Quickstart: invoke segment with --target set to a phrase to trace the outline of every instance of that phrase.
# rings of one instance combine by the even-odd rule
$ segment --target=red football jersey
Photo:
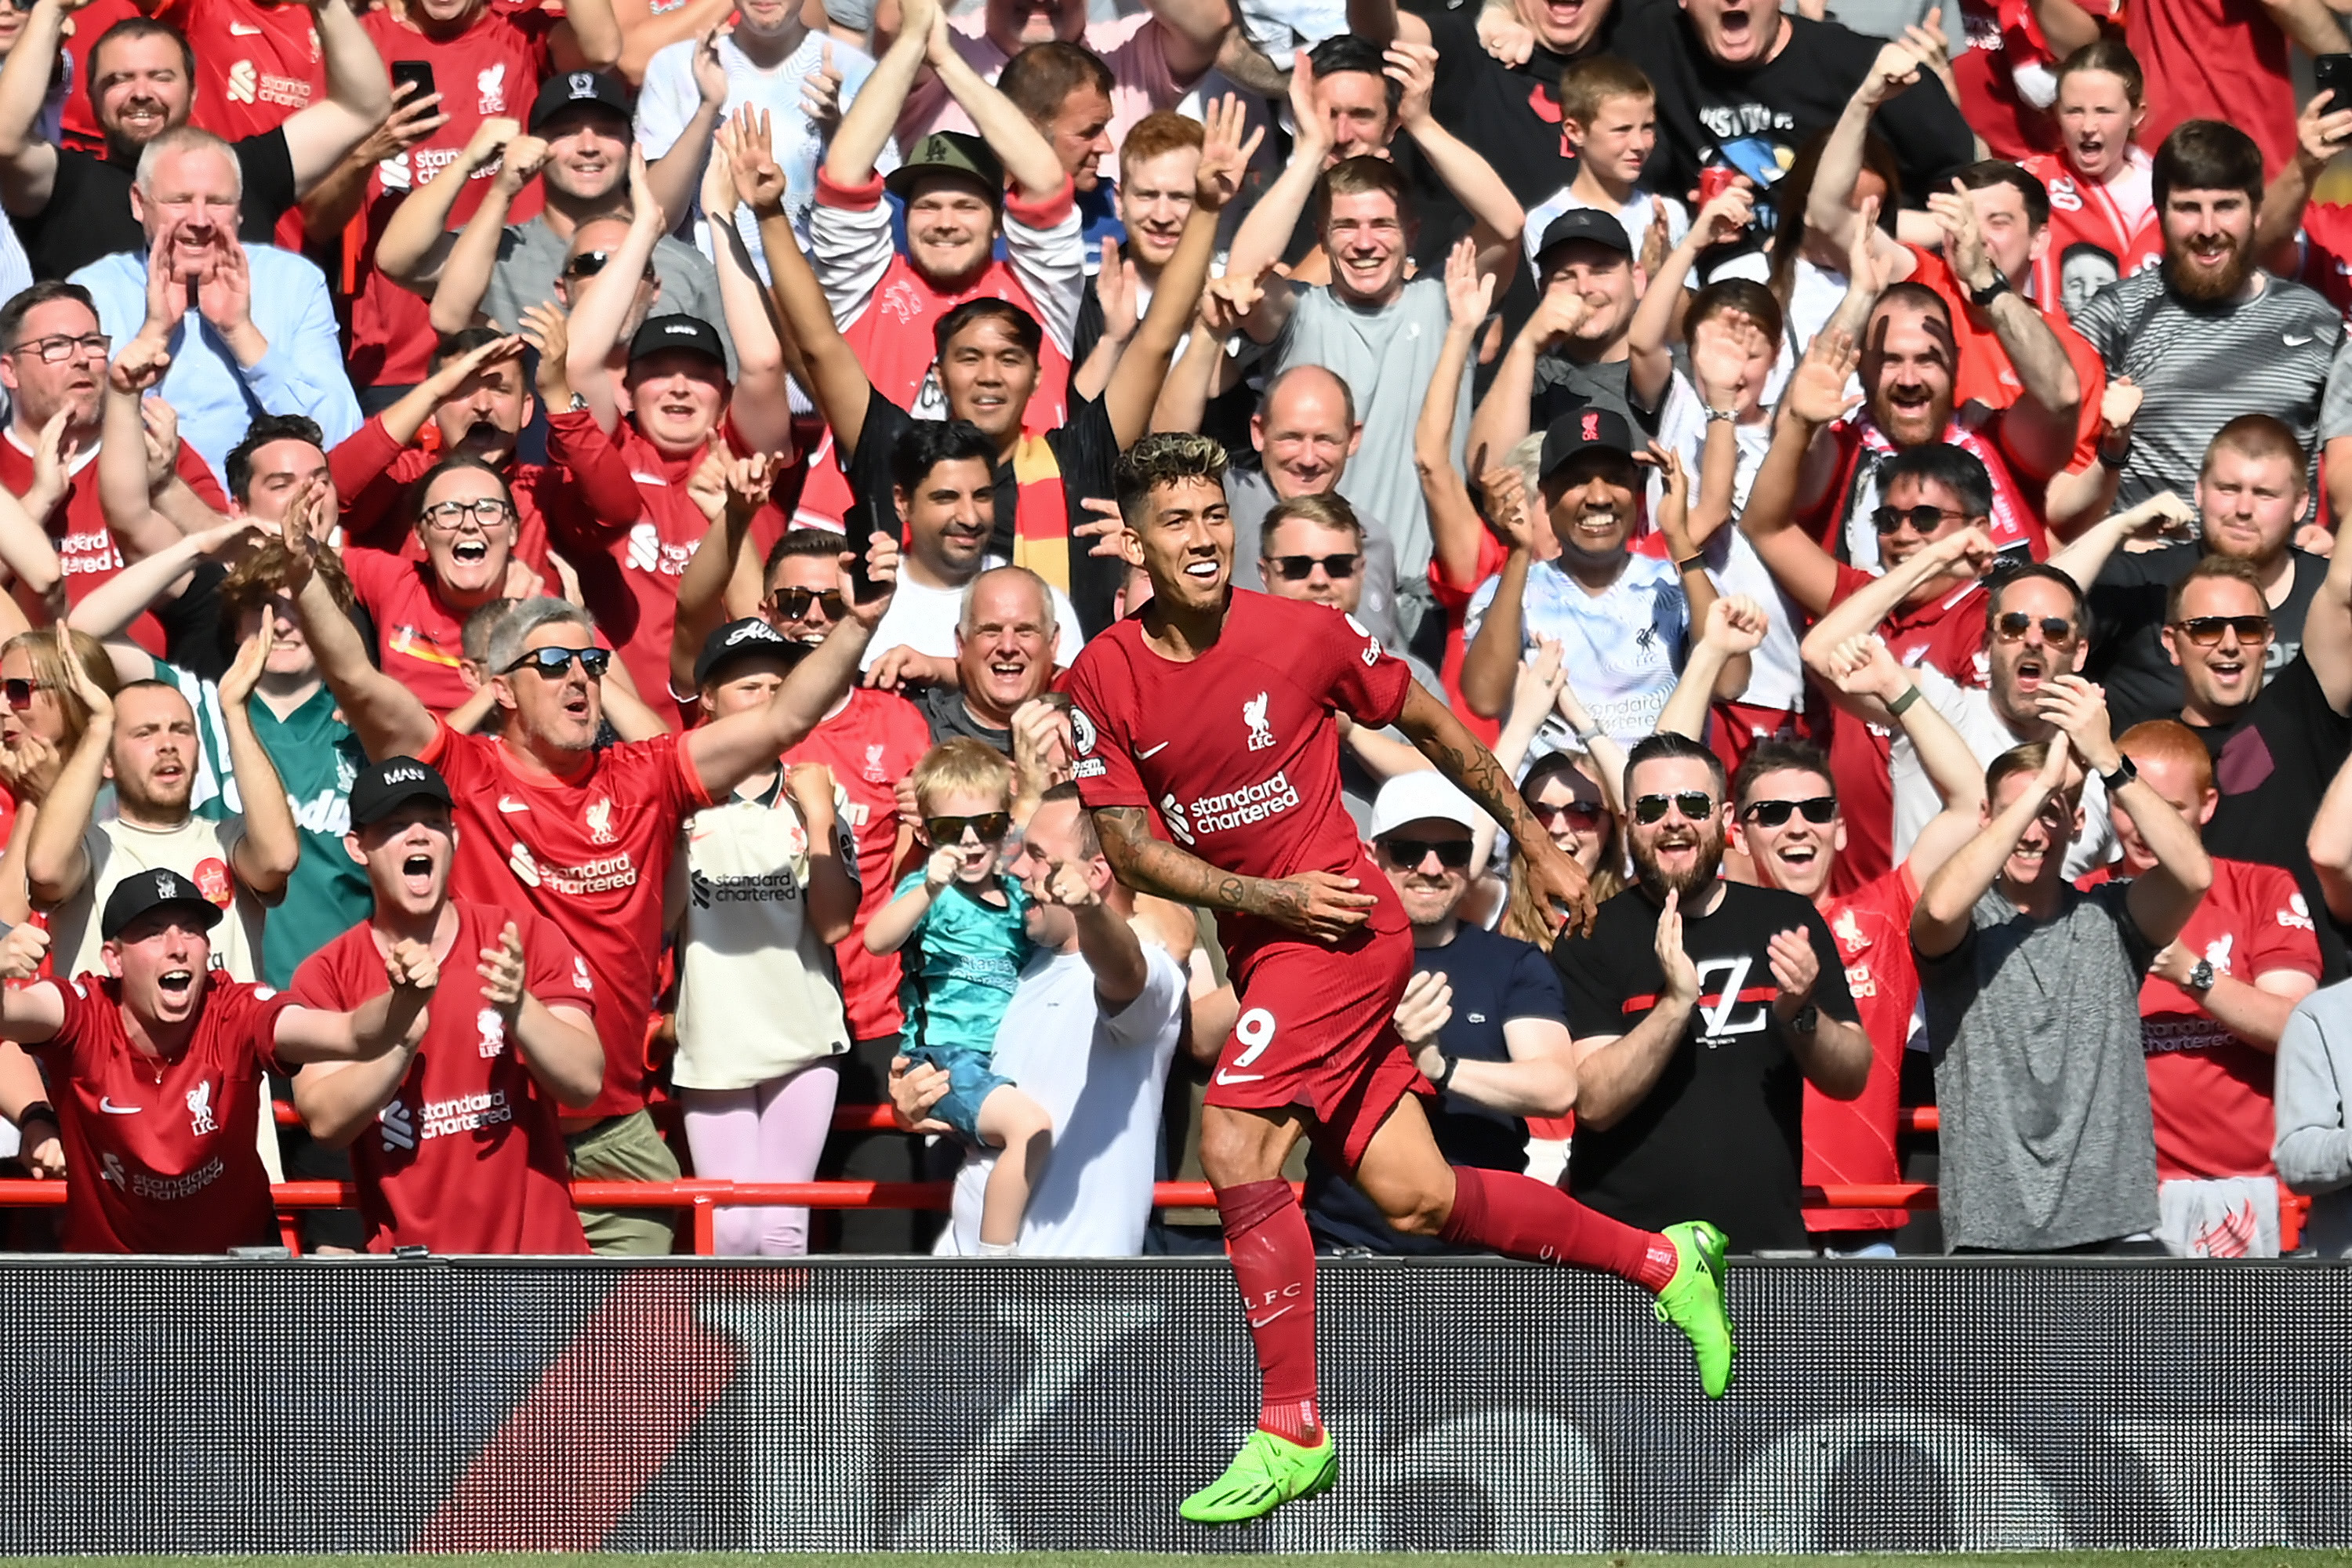
[[[1840,711],[1833,715],[1829,752],[1849,840],[1832,872],[1832,893],[1848,896],[1892,869],[1893,797],[1890,773],[1892,734]],[[1877,630],[1896,659],[1908,667],[1933,666],[1963,686],[1985,686],[1989,678],[1984,653],[1985,598],[1980,583],[1956,585],[1942,597],[1887,617]],[[1831,600],[1833,607],[1875,580],[1870,573],[1840,563],[1838,585]]]
[[[2259,1176],[2273,1173],[2274,1056],[2242,1042],[2200,1007],[2189,994],[2151,973],[2139,992],[2160,1179]],[[2285,970],[2320,978],[2321,965],[2312,916],[2290,873],[2278,868],[2214,857],[2212,885],[2177,940],[2190,952],[2211,963],[2217,972],[2251,984],[2263,973]]]
[[[1165,837],[1222,870],[1276,880],[1312,869],[1353,877],[1380,900],[1369,922],[1376,931],[1402,931],[1405,921],[1386,878],[1372,866],[1341,800],[1337,713],[1378,729],[1394,722],[1412,686],[1412,673],[1357,621],[1325,605],[1234,590],[1219,640],[1197,658],[1181,664],[1156,654],[1145,643],[1139,611],[1087,643],[1068,674],[1078,784],[1087,807],[1145,806],[1156,812]],[[1296,935],[1256,917],[1223,914],[1219,928],[1230,954]]]
[[[195,55],[194,94],[190,121],[233,142],[268,132],[324,95],[325,68],[311,9],[292,0],[184,0],[178,18]]]
[[[904,1024],[898,995],[902,973],[897,954],[875,955],[865,949],[862,933],[868,920],[890,900],[898,873],[893,862],[899,833],[896,786],[932,746],[929,728],[919,710],[903,697],[864,688],[854,689],[845,705],[783,756],[785,763],[815,763],[827,766],[849,797],[850,826],[856,846],[861,894],[856,930],[835,948],[848,1027],[853,1039],[872,1039],[897,1035]]]
[[[277,1019],[296,998],[208,971],[194,1028],[182,1056],[171,1061],[136,1053],[121,1021],[119,983],[90,973],[69,983],[49,980],[64,1004],[63,1024],[50,1041],[24,1047],[40,1061],[60,1117],[62,1143],[70,1173],[63,1243],[69,1252],[183,1254],[212,1253],[278,1240],[268,1175],[257,1153],[259,1084],[268,1070],[284,1071],[272,1050]]]
[[[498,947],[506,923],[514,921],[523,939],[527,989],[543,1005],[574,1006],[593,1016],[593,988],[585,963],[551,921],[530,912],[456,900],[457,939],[443,965],[443,983],[429,1004],[425,1038],[394,1095],[350,1149],[372,1252],[419,1245],[444,1255],[577,1255],[589,1251],[568,1192],[569,1166],[553,1100],[541,1092],[476,973],[478,952]],[[347,1011],[388,990],[388,978],[371,923],[362,921],[304,961],[292,985],[304,1005]]]
[[[369,549],[348,548],[341,555],[357,599],[376,624],[383,669],[409,688],[438,718],[461,705],[472,695],[459,670],[465,616],[448,607],[432,584],[430,565]]]
[[[2352,205],[2314,202],[2306,207],[2302,223],[2303,255],[2296,279],[2318,291],[2341,310],[2352,312]]]
[[[1831,1100],[1808,1082],[1804,1089],[1802,1182],[1808,1185],[1885,1184],[1901,1180],[1896,1149],[1901,1068],[1920,991],[1908,927],[1919,889],[1906,864],[1822,906],[1862,1024],[1873,1045],[1873,1065],[1862,1096],[1852,1101]],[[1892,1229],[1906,1222],[1906,1210],[1807,1209],[1804,1219],[1809,1230]]]
[[[567,782],[518,769],[501,741],[452,731],[444,725],[420,758],[441,771],[455,801],[459,835],[450,887],[461,900],[537,912],[551,921],[582,954],[597,989],[596,1025],[607,1058],[603,1093],[583,1114],[603,1117],[628,1114],[643,1107],[647,1072],[645,1029],[655,998],[663,934],[663,889],[685,817],[710,802],[675,734],[606,747],[580,778]]]
[[[73,468],[65,495],[41,522],[58,552],[63,585],[70,605],[121,571],[125,562],[100,507],[94,445]],[[32,487],[34,460],[12,425],[0,438],[0,487],[19,497]],[[225,515],[229,510],[226,498],[205,460],[184,440],[179,446],[178,474],[207,505]],[[164,652],[162,629],[150,614],[142,614],[131,628],[134,641],[159,658]]]
[[[2021,167],[2045,185],[2051,206],[2050,238],[2043,257],[2033,267],[2034,298],[2046,312],[2063,310],[2063,269],[2067,251],[2085,244],[2106,255],[2120,279],[2161,263],[2164,247],[2159,214],[2153,205],[2133,217],[2102,184],[2079,177],[2060,153],[2053,152],[2022,160]],[[2134,146],[2127,155],[2145,165],[2148,154]]]
[[[408,151],[381,163],[370,175],[362,212],[365,243],[352,273],[357,282],[352,305],[350,366],[357,385],[410,385],[425,378],[435,340],[426,300],[388,280],[373,265],[376,244],[394,210],[411,191],[457,158],[487,117],[526,121],[548,62],[548,37],[560,18],[541,11],[505,12],[484,6],[463,35],[438,42],[397,19],[392,8],[370,9],[360,20],[387,65],[404,60],[428,63],[446,123]],[[494,163],[473,174],[449,218],[453,230],[471,216],[496,170]],[[536,216],[543,204],[543,187],[535,180],[518,194],[508,221],[520,224]]]

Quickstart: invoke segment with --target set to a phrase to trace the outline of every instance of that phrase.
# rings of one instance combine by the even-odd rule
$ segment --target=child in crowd
[[[1010,1254],[1052,1140],[1052,1119],[1034,1099],[992,1069],[997,1030],[1033,948],[1024,926],[1032,901],[1019,881],[999,871],[1003,843],[1011,830],[1014,775],[1007,759],[980,741],[959,737],[933,749],[915,768],[911,780],[919,812],[918,836],[930,851],[924,868],[900,881],[891,902],[871,918],[864,939],[869,952],[902,952],[903,1054],[911,1065],[934,1065],[950,1074],[950,1091],[931,1113],[968,1142],[1004,1150],[987,1180],[979,1234],[982,1254]]]
[[[1657,141],[1656,98],[1652,82],[1636,65],[1612,55],[1593,55],[1572,62],[1561,73],[1559,92],[1563,138],[1579,158],[1576,180],[1528,209],[1523,234],[1531,267],[1549,223],[1568,211],[1588,208],[1616,216],[1624,226],[1636,265],[1654,268],[1655,257],[1644,254],[1654,225],[1664,216],[1663,249],[1678,245],[1690,226],[1686,210],[1676,199],[1641,189],[1637,183]]]

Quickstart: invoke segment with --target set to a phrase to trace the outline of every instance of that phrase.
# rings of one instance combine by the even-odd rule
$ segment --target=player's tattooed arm
[[[1259,916],[1326,942],[1337,942],[1363,922],[1377,901],[1373,896],[1356,892],[1356,879],[1316,870],[1277,881],[1227,872],[1153,835],[1146,810],[1139,807],[1100,807],[1090,813],[1108,860],[1123,883],[1134,890],[1188,904]]]
[[[1567,910],[1571,923],[1580,931],[1589,929],[1593,906],[1583,868],[1555,845],[1523,801],[1507,771],[1444,704],[1414,681],[1396,723],[1440,772],[1457,784],[1507,832],[1527,863],[1538,894]]]

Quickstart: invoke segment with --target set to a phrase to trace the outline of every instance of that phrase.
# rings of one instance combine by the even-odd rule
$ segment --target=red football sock
[[[1521,1174],[1455,1165],[1457,1189],[1452,1211],[1441,1233],[1447,1243],[1482,1247],[1515,1258],[1574,1265],[1613,1274],[1656,1292],[1672,1279],[1677,1258],[1673,1246],[1665,1237],[1626,1226],[1577,1202],[1565,1193]]]
[[[1226,1247],[1239,1286],[1261,1368],[1263,1397],[1259,1428],[1305,1446],[1318,1442],[1322,1429],[1318,1405],[1315,1325],[1315,1260],[1311,1237],[1301,1208],[1287,1182],[1273,1180],[1237,1184],[1217,1192]]]

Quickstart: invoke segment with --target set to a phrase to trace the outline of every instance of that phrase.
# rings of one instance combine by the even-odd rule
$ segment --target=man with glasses
[[[0,484],[18,497],[58,550],[66,599],[72,605],[123,568],[125,542],[134,558],[169,546],[181,532],[201,531],[227,510],[228,502],[206,459],[187,442],[180,442],[171,478],[153,496],[154,513],[138,523],[123,521],[128,541],[120,541],[101,504],[95,458],[100,440],[110,338],[102,331],[90,293],[78,283],[42,281],[0,305],[0,384],[10,398],[9,420],[0,446]],[[139,640],[152,651],[161,652],[160,635],[151,630]]]
[[[1878,1184],[1901,1180],[1896,1141],[1905,1051],[1914,1037],[1918,985],[1908,938],[1910,916],[1921,885],[1956,848],[1979,830],[1982,795],[1981,769],[1961,736],[1920,696],[1917,680],[1874,635],[1864,634],[1832,650],[1828,671],[1839,690],[1874,697],[1895,717],[1942,799],[1943,810],[1923,831],[1902,865],[1843,894],[1832,892],[1834,871],[1847,846],[1848,833],[1830,758],[1811,742],[1777,736],[1760,741],[1740,766],[1729,843],[1747,856],[1761,885],[1793,892],[1811,902],[1828,924],[1851,996],[1874,1052],[1869,1079],[1859,1099],[1837,1100],[1809,1085],[1804,1093],[1804,1184]],[[1803,1218],[1814,1245],[1827,1255],[1891,1255],[1893,1233],[1908,1220],[1907,1211],[1807,1208]]]
[[[1873,1062],[1830,929],[1819,910],[1799,894],[1718,879],[1729,817],[1722,763],[1703,744],[1673,733],[1651,736],[1632,748],[1627,769],[1628,841],[1636,883],[1601,906],[1590,936],[1561,940],[1551,953],[1562,979],[1575,1045],[1578,1127],[1570,1155],[1569,1189],[1581,1201],[1632,1226],[1653,1226],[1666,1214],[1698,1213],[1722,1230],[1740,1253],[1811,1251],[1800,1200],[1801,1085],[1809,1082],[1834,1100],[1852,1100],[1864,1091]]]
[[[2234,556],[2207,555],[2174,585],[2168,602],[2163,640],[2168,655],[2179,668],[2186,697],[2179,717],[2202,741],[2213,759],[2220,801],[2203,836],[2213,855],[2283,868],[2294,875],[2306,915],[2327,907],[2305,841],[2328,785],[2352,746],[2352,551],[2338,552],[2306,613],[2301,652],[2265,682],[2266,648],[2275,636],[2260,573],[2250,562]],[[2347,973],[2344,937],[2332,921],[2316,921],[2325,976],[2330,983]]]
[[[412,755],[439,770],[458,803],[460,840],[451,889],[460,898],[538,910],[577,947],[596,986],[596,1026],[607,1056],[603,1091],[584,1114],[564,1120],[575,1177],[674,1180],[678,1168],[644,1112],[647,1077],[644,1042],[662,938],[662,889],[686,819],[798,743],[848,689],[897,564],[887,540],[875,544],[871,574],[884,591],[852,612],[796,668],[767,705],[677,734],[596,749],[604,706],[600,680],[609,663],[583,611],[560,599],[530,599],[506,614],[489,638],[491,686],[506,721],[496,739],[451,731],[406,685],[373,667],[357,631],[309,566],[309,531],[289,525],[297,616],[328,683],[372,759]],[[667,1215],[637,1211],[583,1214],[591,1245],[603,1251],[668,1252],[671,1229]]]
[[[2179,935],[2213,879],[2212,868],[2196,833],[2115,745],[2099,689],[2072,674],[2055,677],[2036,697],[2053,733],[2002,752],[1987,770],[1983,830],[1963,844],[1923,886],[1911,922],[1941,1117],[1938,1181],[1946,1249],[2001,1252],[2159,1251],[2157,1166],[2137,995],[2153,956]],[[2078,891],[2063,865],[2062,848],[2086,811],[2077,788],[2094,779],[2131,815],[2152,864],[2132,879]]]
[[[1473,836],[1484,817],[1467,796],[1433,770],[1401,774],[1382,786],[1370,809],[1373,861],[1391,884],[1412,930],[1415,965],[1394,1016],[1399,1034],[1437,1093],[1429,1120],[1440,1153],[1452,1164],[1519,1173],[1528,1167],[1528,1119],[1568,1115],[1577,1094],[1571,1047],[1558,976],[1539,947],[1464,922],[1457,912],[1473,882]],[[1318,1247],[1420,1255],[1460,1251],[1440,1240],[1391,1229],[1376,1206],[1319,1156],[1310,1156],[1305,1203]]]

